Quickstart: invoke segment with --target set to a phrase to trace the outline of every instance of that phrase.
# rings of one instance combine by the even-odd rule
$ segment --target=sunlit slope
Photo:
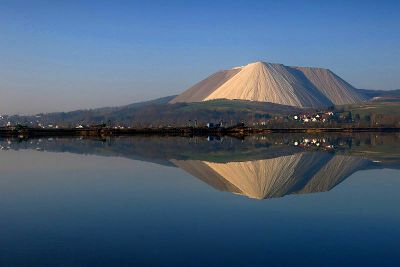
[[[327,69],[303,67],[291,67],[280,64],[276,64],[263,62],[254,62],[243,67],[239,67],[226,71],[221,71],[214,74],[190,88],[172,100],[170,103],[185,102],[199,102],[217,99],[240,100],[246,100],[262,102],[266,102],[299,107],[320,107],[341,104],[345,104],[358,103],[364,100],[364,97],[356,91],[354,87]]]
[[[328,191],[341,182],[354,172],[368,164],[368,161],[361,158],[342,156],[336,156],[326,153],[298,153],[293,155],[278,157],[270,159],[239,162],[219,163],[191,160],[186,161],[174,160],[172,163],[181,168],[189,173],[221,191],[226,191],[247,196],[251,198],[259,199],[281,197],[289,194],[322,192]]]

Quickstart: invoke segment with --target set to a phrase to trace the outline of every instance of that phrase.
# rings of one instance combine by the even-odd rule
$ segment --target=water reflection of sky
[[[243,266],[265,265],[270,266],[304,265],[313,266],[357,265],[368,266],[392,266],[399,262],[400,215],[398,211],[400,182],[398,169],[366,169],[355,172],[326,193],[296,194],[260,201],[217,190],[179,168],[120,157],[25,150],[0,151],[2,173],[0,177],[0,236],[0,263],[5,266],[60,265],[109,265],[214,266],[218,265]]]

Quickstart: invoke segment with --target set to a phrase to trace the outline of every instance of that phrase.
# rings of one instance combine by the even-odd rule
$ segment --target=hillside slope
[[[185,103],[167,104],[174,97],[166,97],[150,101],[131,104],[126,106],[65,112],[60,112],[27,116],[7,116],[0,120],[0,125],[5,125],[9,122],[16,124],[35,126],[39,123],[42,125],[55,124],[61,127],[74,127],[78,124],[87,125],[92,125],[105,123],[120,124],[132,126],[146,126],[173,125],[182,126],[187,125],[190,120],[193,121],[197,120],[198,125],[203,125],[208,122],[218,122],[222,120],[226,122],[233,123],[244,121],[248,122],[254,120],[254,118],[268,118],[272,116],[281,116],[296,113],[302,111],[295,107],[261,102],[237,100],[236,101],[226,100],[217,100],[202,102]]]

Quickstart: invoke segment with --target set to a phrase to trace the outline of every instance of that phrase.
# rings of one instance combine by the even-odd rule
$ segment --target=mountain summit
[[[196,84],[170,101],[170,103],[187,102],[198,102],[216,99],[224,99],[235,100],[235,99],[274,103],[299,107],[321,107],[325,106],[358,103],[366,99],[351,85],[329,70],[320,68],[308,67],[299,67],[287,66],[280,64],[261,62],[254,62],[242,67],[236,67],[229,70],[225,70],[217,72]]]

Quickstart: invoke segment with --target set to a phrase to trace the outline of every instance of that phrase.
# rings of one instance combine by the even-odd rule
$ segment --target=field
[[[353,105],[338,106],[337,109],[339,110],[343,109],[345,111],[350,111],[354,114],[358,114],[361,116],[369,115],[374,114],[390,115],[394,115],[396,114],[400,116],[400,102],[392,101],[394,102],[375,101],[374,102],[370,102],[361,104]]]

